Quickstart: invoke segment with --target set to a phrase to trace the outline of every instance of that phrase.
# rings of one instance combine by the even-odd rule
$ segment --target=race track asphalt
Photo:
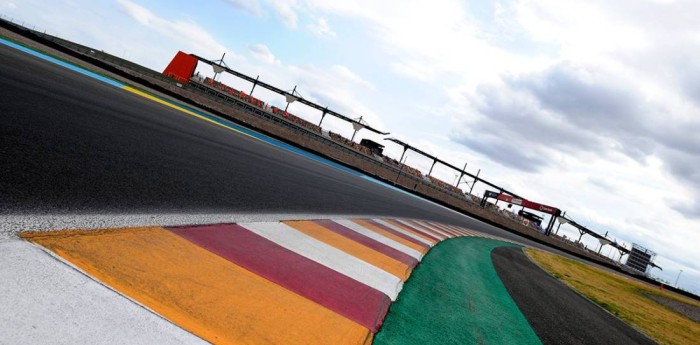
[[[20,215],[30,218],[45,215],[125,214],[284,213],[363,215],[425,219],[457,225],[519,241],[537,247],[542,246],[492,226],[407,194],[261,141],[231,131],[0,44],[0,217]],[[637,338],[621,323],[561,286],[522,261],[521,255],[505,249],[494,251],[494,262],[516,302],[531,322],[537,333],[546,343],[553,339],[578,341],[552,326],[564,324],[580,328],[583,320],[615,333],[612,343],[644,342],[645,338]],[[560,303],[558,313],[551,313],[553,303]],[[506,262],[514,268],[502,270]]]
[[[0,44],[0,86],[2,90],[0,138],[0,215],[84,214],[97,213],[293,213],[373,215],[420,218],[464,225],[477,222],[433,204],[310,159],[217,126]]]
[[[531,261],[519,247],[498,247],[491,252],[491,259],[498,275],[520,310],[526,318],[543,344],[654,344],[656,343],[575,292],[564,284],[551,276]]]

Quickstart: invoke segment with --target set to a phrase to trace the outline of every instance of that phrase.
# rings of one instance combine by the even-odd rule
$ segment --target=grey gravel
[[[649,298],[663,305],[668,307],[677,312],[695,321],[700,323],[700,307],[685,303],[672,299],[666,297],[650,294],[644,294]]]

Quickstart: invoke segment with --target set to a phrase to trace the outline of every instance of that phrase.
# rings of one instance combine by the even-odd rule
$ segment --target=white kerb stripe
[[[435,231],[439,231],[451,237],[451,238],[456,237],[455,235],[447,231],[447,230],[440,226],[430,222],[424,221],[417,221],[421,224],[430,229],[432,229]]]
[[[470,236],[479,236],[478,234],[472,231],[468,230],[466,230],[466,233]]]
[[[393,229],[407,236],[417,240],[432,247],[433,246],[436,244],[430,241],[429,241],[424,238],[417,235],[409,231],[396,227]],[[372,219],[376,221],[380,219]]]
[[[136,344],[180,344],[203,345],[209,343],[168,321],[48,254],[38,247],[24,241],[13,240],[0,243],[0,280],[3,291],[0,296],[0,344],[35,344],[50,343],[73,344],[109,344],[113,343]]]
[[[415,258],[420,261],[423,256],[422,253],[403,244],[386,237],[364,227],[356,223],[349,220],[342,219],[333,219],[333,221],[339,224],[359,233],[376,241],[400,251]]]
[[[428,227],[411,224],[405,221],[400,219],[396,219],[398,222],[408,227],[416,228],[416,229],[421,231],[425,231],[426,230],[422,228],[426,228]],[[436,231],[431,228],[427,228],[435,233],[434,237],[435,236],[441,237],[441,241],[442,240],[452,237],[440,231]],[[415,219],[414,222],[418,222]]]
[[[415,235],[415,234],[407,230],[397,226],[388,222],[386,222],[380,219],[374,219],[376,222],[389,228],[393,230],[412,235]],[[420,235],[416,235],[420,237],[423,242],[433,247],[433,246],[437,243],[432,241],[419,236]]]
[[[463,233],[447,225],[439,223],[432,222],[429,224],[433,226],[433,227],[442,229],[445,231],[450,231],[454,233],[456,233],[457,236],[461,236]]]
[[[463,235],[466,233],[460,229],[457,228],[453,226],[444,224],[440,224],[441,226],[446,227],[446,228],[458,233],[458,234]]]
[[[243,223],[239,225],[277,244],[290,250],[366,285],[382,292],[394,301],[402,287],[403,283],[399,278],[354,256],[348,254],[336,248],[298,231],[293,228],[278,222],[262,222],[260,223]]]
[[[466,229],[464,229],[464,228],[452,225],[448,225],[450,228],[461,233],[465,233],[466,235]]]
[[[415,220],[413,221],[417,223],[417,224],[425,228],[431,229],[432,230],[438,233],[443,234],[446,238],[450,238],[454,237],[453,235],[448,233],[441,229],[435,227],[427,223]]]
[[[449,231],[453,233],[456,233],[456,236],[460,236],[462,234],[454,229],[453,229],[446,225],[438,223],[432,222],[427,222],[427,221],[423,223],[433,226],[435,228],[441,229],[444,231]]]
[[[398,220],[401,222],[401,223],[409,227],[414,228],[421,231],[427,232],[432,235],[438,237],[442,240],[450,238],[451,236],[441,231],[425,226],[421,226],[413,224],[408,224],[407,222]]]

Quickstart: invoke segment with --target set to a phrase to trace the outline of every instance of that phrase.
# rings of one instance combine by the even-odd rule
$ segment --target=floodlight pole
[[[257,84],[259,79],[259,75],[257,76],[256,77],[255,82],[254,82],[251,90],[249,94],[251,97],[253,94],[253,92]]]
[[[323,111],[321,119],[318,125],[320,128],[321,126],[321,125],[327,113],[328,109],[328,107],[326,107]]]
[[[398,182],[398,180],[405,164],[405,160],[407,160],[407,156],[403,163],[400,159],[399,163],[401,164],[399,172],[398,171],[396,179],[394,183],[395,184],[399,183]],[[405,154],[405,149],[404,152]],[[403,154],[402,157],[403,159]]]
[[[291,95],[294,96],[296,89],[297,85],[295,85],[292,91]],[[289,106],[293,101],[292,102],[288,102],[286,107],[284,111],[287,112],[287,110]]]
[[[472,191],[480,173],[480,169],[479,169],[470,188],[469,194],[471,195],[472,193]]]
[[[224,70],[224,64],[225,66],[224,60],[226,52],[225,54],[225,51],[222,55],[221,59],[219,60],[217,65],[212,65],[212,66],[214,70],[214,76],[212,79],[216,81],[216,77],[220,75]],[[216,66],[218,66],[218,73]],[[218,62],[217,61],[213,61],[216,62]]]
[[[683,269],[680,269],[679,273],[674,284],[675,287],[678,288],[678,283],[680,276],[683,271]]]
[[[354,138],[359,130],[365,127],[362,124],[362,117],[364,116],[360,116],[359,120],[357,122],[357,127],[354,122],[353,125],[354,132],[352,136],[350,142],[354,141]]]
[[[458,180],[457,179],[457,184],[456,182],[455,187],[458,187],[461,181],[461,180],[465,173],[465,168],[466,170],[467,163],[465,163],[464,168],[462,170]]]
[[[407,146],[404,146],[404,149],[400,159],[399,162],[403,162],[402,161],[407,150]]]
[[[558,232],[562,224],[560,221],[555,232],[555,235],[558,235]],[[562,217],[565,217],[566,213],[566,212],[565,210],[562,214]]]
[[[428,174],[426,175],[429,176],[430,176],[434,167],[437,162],[437,159],[434,159],[433,163],[430,169]]]
[[[618,258],[618,262],[622,263],[621,262],[622,257],[625,255],[625,254],[623,250],[618,248],[617,247],[619,254],[620,252],[620,257]]]

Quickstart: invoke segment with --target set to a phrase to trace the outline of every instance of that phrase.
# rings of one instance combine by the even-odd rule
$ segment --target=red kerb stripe
[[[315,223],[320,225],[327,229],[335,232],[368,247],[384,254],[413,268],[418,264],[418,260],[411,256],[401,251],[386,245],[346,227],[330,220],[314,220]]]
[[[293,252],[270,241],[236,224],[222,224],[201,226],[168,228],[174,233],[242,267],[328,308],[376,332],[381,325],[391,302],[387,296],[376,290],[316,262]]]
[[[361,219],[375,226],[393,234],[414,243],[419,245],[427,249],[430,249],[430,245],[427,244],[402,232],[392,229],[371,219]]]

